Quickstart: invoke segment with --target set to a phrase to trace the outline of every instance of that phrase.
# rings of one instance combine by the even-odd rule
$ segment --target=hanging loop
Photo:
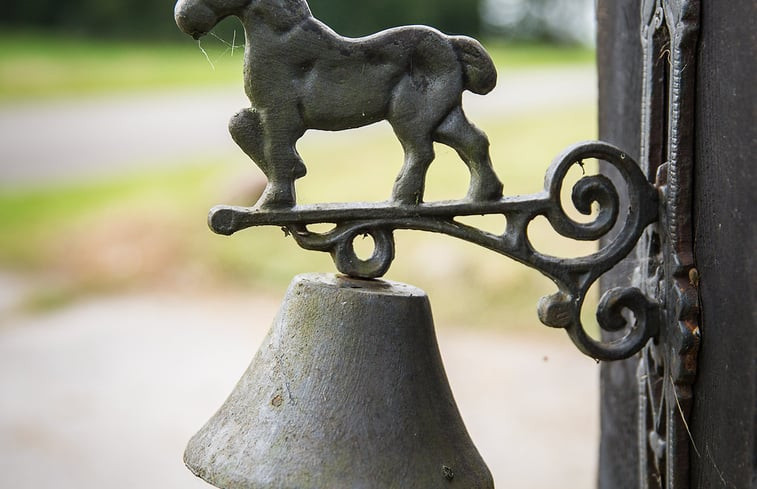
[[[337,241],[331,252],[332,257],[337,268],[341,273],[351,276],[363,278],[375,278],[383,276],[388,270],[394,257],[394,243],[393,234],[390,230],[378,228],[366,228],[353,230]],[[355,240],[369,235],[374,241],[374,249],[372,255],[366,259],[359,258],[355,251]]]

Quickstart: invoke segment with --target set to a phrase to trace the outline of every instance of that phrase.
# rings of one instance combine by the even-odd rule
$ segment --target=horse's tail
[[[482,45],[477,41],[471,38],[463,36],[452,36],[451,41],[463,69],[464,84],[464,88],[474,93],[482,95],[489,93],[495,87],[497,79],[497,73],[493,61]]]

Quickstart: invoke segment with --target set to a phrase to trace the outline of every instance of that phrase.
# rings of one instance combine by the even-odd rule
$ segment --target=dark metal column
[[[639,40],[640,18],[640,2],[636,0],[599,0],[597,7],[598,26],[597,51],[597,61],[599,78],[599,139],[627,149],[634,159],[639,159],[642,54]],[[638,392],[636,377],[638,358],[633,357],[626,360],[614,362],[602,362],[600,370],[601,433],[598,476],[600,489],[635,489],[639,487],[637,468],[638,454],[636,435],[637,428]],[[603,291],[616,286],[626,285],[634,267],[633,259],[628,259],[619,264],[601,279]],[[621,199],[627,200],[627,196],[621,194]]]
[[[691,453],[692,488],[757,488],[757,257],[757,199],[754,187],[757,180],[757,125],[757,96],[755,88],[757,84],[757,39],[755,32],[757,5],[753,0],[709,0],[703,2],[697,80],[694,225],[695,229],[695,254],[700,277],[700,298],[702,305],[702,340],[691,427],[698,454]]]
[[[602,365],[602,433],[599,480],[601,488],[757,488],[757,360],[757,320],[755,266],[757,200],[752,189],[757,176],[754,159],[757,142],[755,126],[755,22],[757,6],[750,1],[647,0],[632,2],[606,0],[599,3],[600,137],[635,152],[646,175],[660,187],[664,207],[660,223],[651,228],[635,254],[602,280],[605,288],[632,283],[663,301],[666,312],[659,337],[642,352],[637,384],[634,360]]]

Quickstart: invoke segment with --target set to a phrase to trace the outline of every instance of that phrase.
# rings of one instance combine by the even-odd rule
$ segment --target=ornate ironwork
[[[477,244],[538,270],[554,282],[559,291],[539,301],[539,319],[548,326],[565,329],[580,351],[601,361],[628,358],[641,351],[638,374],[640,395],[639,414],[640,478],[644,489],[687,489],[690,436],[687,425],[699,343],[697,275],[692,251],[691,202],[695,68],[699,20],[699,0],[642,0],[643,96],[640,165],[619,149],[600,141],[576,144],[557,157],[546,174],[544,192],[528,196],[502,197],[502,186],[491,165],[487,137],[467,120],[460,103],[463,89],[485,94],[496,84],[496,72],[489,56],[477,41],[419,26],[392,29],[361,39],[343,38],[312,17],[306,0],[179,0],[175,11],[178,27],[197,39],[231,14],[242,19],[247,37],[245,53],[245,88],[252,105],[233,116],[229,129],[235,141],[269,178],[266,189],[255,207],[218,206],[211,210],[208,223],[216,233],[228,235],[252,226],[279,225],[304,249],[331,253],[338,270],[352,277],[371,279],[386,274],[395,255],[394,230],[409,229],[441,233]],[[294,145],[307,129],[340,130],[364,125],[387,119],[405,150],[405,161],[388,202],[296,205],[293,181],[307,173]],[[453,147],[472,173],[467,199],[424,203],[425,172],[432,161],[434,141]],[[596,280],[635,249],[638,262],[632,287],[611,289],[601,298],[597,312],[598,325],[616,339],[604,341],[589,337],[579,316],[588,290]],[[613,235],[600,250],[586,257],[564,259],[538,252],[527,236],[528,225],[539,216],[545,217],[558,234],[576,240],[598,240]],[[619,192],[609,178],[599,175],[582,177],[572,188],[572,203],[580,213],[591,216],[594,203],[600,208],[590,223],[579,223],[569,217],[560,199],[568,169],[592,157],[607,162],[618,172],[626,186],[627,208],[621,208]],[[504,215],[507,227],[499,235],[460,222],[459,216]],[[373,255],[364,261],[356,255],[353,242],[358,235],[371,235],[376,246]],[[314,232],[308,227],[321,222],[335,225],[330,232]]]
[[[658,192],[626,153],[604,142],[585,142],[570,148],[556,159],[548,171],[543,193],[522,197],[502,197],[502,186],[491,165],[486,136],[468,121],[462,109],[460,93],[466,89],[483,95],[493,89],[497,75],[490,57],[477,41],[463,36],[447,36],[431,28],[414,26],[392,29],[361,39],[343,38],[313,17],[305,0],[262,2],[255,0],[179,0],[174,11],[181,30],[199,39],[227,15],[241,18],[247,37],[245,53],[245,89],[253,106],[234,115],[229,126],[234,140],[268,176],[268,186],[254,208],[221,206],[213,209],[209,218],[211,229],[225,235],[251,226],[280,225],[305,249],[330,252],[339,271],[353,277],[374,278],[386,273],[394,256],[394,229],[413,229],[447,234],[483,246],[536,269],[554,281],[559,291],[539,301],[539,318],[545,325],[565,329],[580,351],[598,360],[616,360],[636,354],[657,333],[661,306],[637,288],[609,290],[601,299],[596,316],[601,329],[620,333],[620,338],[604,342],[590,337],[579,316],[589,287],[603,274],[631,252],[645,228],[658,218]],[[294,146],[307,129],[339,130],[368,124],[384,119],[390,122],[405,151],[405,161],[388,202],[297,206],[293,182],[307,171]],[[466,200],[423,203],[425,173],[434,156],[432,142],[440,142],[455,149],[472,174],[470,188]],[[559,234],[577,240],[599,240],[617,224],[621,228],[615,239],[594,255],[566,260],[538,252],[527,238],[527,226],[538,216],[544,216]],[[579,223],[568,217],[559,199],[568,168],[590,158],[605,160],[615,167],[627,184],[628,209],[620,209],[618,193],[609,179],[600,175],[583,177],[572,189],[572,202],[578,211],[589,216],[594,202],[600,209],[591,223]],[[506,230],[499,236],[459,222],[457,216],[499,214],[506,218]],[[352,242],[360,233],[374,237],[375,253],[365,261],[357,258]],[[311,232],[307,225],[326,222],[336,226],[328,233]],[[626,319],[625,310],[633,312],[633,321]]]
[[[531,196],[506,197],[496,201],[447,201],[407,205],[394,202],[351,204],[322,204],[295,206],[289,209],[219,206],[210,211],[209,226],[217,233],[227,235],[252,226],[274,225],[284,227],[302,248],[331,253],[340,272],[356,277],[369,278],[381,276],[387,271],[394,256],[393,230],[410,229],[442,233],[480,245],[538,270],[558,284],[558,292],[540,300],[539,317],[545,325],[565,329],[578,348],[591,357],[603,360],[625,358],[639,351],[657,331],[659,305],[648,299],[637,288],[615,289],[607,292],[601,300],[597,315],[600,326],[607,331],[627,331],[621,339],[606,343],[595,340],[586,333],[580,319],[580,310],[589,287],[602,275],[630,252],[646,227],[657,219],[658,201],[657,190],[649,184],[635,162],[622,151],[606,143],[588,142],[573,146],[556,158],[547,172],[544,192]],[[569,218],[559,201],[564,181],[570,167],[591,158],[601,159],[613,165],[625,180],[630,201],[617,238],[604,248],[589,256],[569,259],[550,256],[537,251],[527,236],[528,225],[538,216],[544,216],[559,234],[577,240],[599,240],[615,227],[621,215],[618,193],[609,179],[601,175],[587,176],[579,180],[572,190],[572,202],[581,213],[590,216],[592,203],[597,203],[600,209],[591,223],[579,223]],[[455,218],[460,216],[498,214],[505,216],[507,226],[503,233],[496,235],[459,222]],[[375,253],[365,261],[356,257],[352,240],[366,234],[374,237]],[[311,232],[307,226],[316,223],[334,223],[335,227],[327,233]],[[626,308],[634,312],[635,324],[628,324],[620,312]]]
[[[434,158],[433,142],[438,142],[449,146],[459,153],[471,172],[470,198],[477,200],[498,200],[502,195],[502,186],[492,168],[486,136],[468,121],[461,107],[463,90],[485,95],[495,87],[497,75],[493,61],[478,41],[464,36],[449,36],[427,26],[409,26],[386,30],[367,37],[355,39],[341,36],[313,17],[305,0],[262,1],[258,0],[180,0],[175,7],[176,24],[185,32],[198,39],[225,17],[233,15],[241,19],[246,35],[244,83],[252,108],[243,109],[232,118],[229,127],[234,140],[256,162],[269,180],[258,206],[262,208],[286,208],[295,204],[294,180],[305,175],[306,168],[296,149],[296,142],[308,129],[339,130],[360,127],[383,120],[390,123],[405,152],[405,161],[392,191],[393,200],[406,204],[420,203],[423,197],[426,170]]]
[[[640,394],[639,417],[640,480],[643,489],[688,489],[690,447],[696,451],[687,424],[692,404],[692,385],[695,379],[699,336],[698,273],[694,266],[692,216],[693,135],[696,51],[699,22],[699,0],[645,0],[642,6],[642,41],[644,68],[642,119],[641,165],[649,180],[656,180],[661,192],[661,220],[645,232],[637,252],[640,264],[634,280],[645,294],[665,305],[658,337],[642,350],[638,373]]]

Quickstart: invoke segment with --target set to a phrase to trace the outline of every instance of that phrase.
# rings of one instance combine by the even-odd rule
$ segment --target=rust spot
[[[284,401],[282,396],[281,395],[277,395],[272,399],[271,404],[275,407],[280,407],[283,403]]]
[[[693,287],[698,288],[699,284],[699,274],[697,269],[695,268],[691,268],[688,274],[689,278],[689,282]]]

